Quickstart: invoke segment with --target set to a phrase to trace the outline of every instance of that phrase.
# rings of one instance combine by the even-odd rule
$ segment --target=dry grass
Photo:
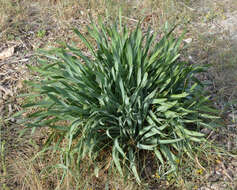
[[[155,30],[161,31],[163,25],[167,19],[170,23],[181,22],[180,26],[176,32],[181,33],[185,27],[187,30],[186,38],[192,38],[192,42],[185,54],[184,59],[193,63],[212,64],[208,77],[203,79],[211,84],[210,91],[213,91],[213,99],[217,102],[217,106],[224,111],[223,113],[233,112],[234,107],[230,102],[237,98],[237,77],[236,73],[237,65],[237,58],[236,54],[237,46],[232,40],[228,40],[228,32],[216,28],[213,33],[212,28],[218,20],[226,20],[225,16],[227,12],[232,12],[237,9],[237,4],[235,0],[221,1],[211,1],[202,0],[198,1],[150,0],[125,0],[121,1],[117,0],[84,0],[80,1],[76,0],[33,0],[17,0],[13,1],[7,0],[0,0],[0,47],[7,47],[12,44],[17,44],[16,56],[25,55],[40,47],[45,47],[59,45],[55,42],[77,40],[72,32],[72,28],[77,27],[81,31],[85,33],[86,26],[90,23],[90,19],[89,14],[95,21],[98,16],[102,16],[106,22],[110,22],[117,14],[120,5],[123,10],[123,17],[130,27],[134,26],[138,20],[144,18],[143,27],[146,28],[150,26]],[[7,190],[11,189],[22,190],[36,190],[53,189],[59,186],[61,170],[46,170],[42,172],[45,167],[56,164],[58,158],[47,152],[47,156],[42,156],[33,161],[30,159],[38,152],[42,146],[43,142],[48,134],[47,130],[36,134],[31,141],[31,136],[28,132],[20,138],[18,137],[21,127],[15,124],[15,121],[11,120],[9,116],[20,109],[21,102],[15,98],[17,91],[13,91],[13,96],[8,99],[4,99],[0,95],[0,107],[1,113],[0,134],[1,156],[0,189]],[[110,189],[157,189],[157,186],[152,187],[152,183],[148,186],[139,187],[130,181],[124,184],[122,180],[115,174],[104,173],[101,178],[96,178],[88,171],[82,168],[80,180],[75,180],[69,173],[59,189],[105,189],[106,185]],[[200,171],[193,170],[194,166],[188,166],[182,170],[184,178],[178,180],[171,175],[169,180],[160,182],[161,188],[166,189],[173,187],[173,189],[195,189],[200,182],[204,180],[204,174]],[[6,65],[0,69],[1,74],[2,72],[10,69],[19,74],[19,76],[7,78],[8,83],[4,82],[0,82],[0,86],[14,86],[19,79],[25,77],[25,71],[19,71],[17,63]],[[204,157],[203,163],[207,164],[212,161]],[[1,81],[6,80],[6,75],[1,77]],[[81,43],[77,43],[79,47],[84,49]],[[229,103],[232,107],[232,112],[228,107]],[[9,105],[14,105],[10,111]],[[225,121],[229,121],[228,117]]]

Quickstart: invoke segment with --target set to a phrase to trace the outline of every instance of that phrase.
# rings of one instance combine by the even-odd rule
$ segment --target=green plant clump
[[[205,135],[200,132],[205,127],[212,128],[211,121],[216,117],[211,114],[212,109],[209,105],[208,97],[204,95],[203,86],[200,81],[196,78],[196,74],[204,71],[204,67],[189,65],[179,59],[180,45],[183,37],[177,39],[172,36],[173,28],[168,32],[157,42],[157,35],[150,31],[142,32],[139,25],[131,33],[124,27],[115,25],[109,26],[102,24],[97,25],[93,24],[88,28],[89,34],[96,42],[96,49],[78,30],[74,30],[90,51],[90,57],[76,47],[67,45],[66,47],[52,50],[44,53],[45,59],[39,59],[39,66],[32,69],[38,72],[40,77],[29,83],[32,87],[34,100],[24,107],[33,107],[35,111],[28,116],[28,126],[35,128],[47,126],[51,128],[52,132],[47,143],[55,140],[54,148],[63,152],[62,164],[69,168],[73,161],[79,164],[83,159],[88,158],[96,164],[102,152],[110,152],[112,164],[123,177],[130,171],[139,183],[141,180],[141,164],[140,155],[151,152],[155,155],[160,166],[166,167],[169,172],[177,170],[177,160],[181,159],[182,155],[186,155],[192,159],[199,144],[205,142]],[[64,151],[58,147],[62,141],[64,145]]]

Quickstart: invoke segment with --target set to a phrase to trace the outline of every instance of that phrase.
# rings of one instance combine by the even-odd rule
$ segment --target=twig
[[[195,11],[196,10],[188,6],[184,3],[182,2],[177,2],[184,6],[191,11]]]
[[[200,163],[197,157],[197,155],[195,158],[196,162],[200,168],[204,171],[206,171],[206,170]]]
[[[14,64],[20,62],[26,62],[30,59],[28,58],[32,56],[35,54],[31,54],[26,56],[22,59],[17,60],[10,62],[4,61],[4,62],[0,64],[0,68],[1,67],[6,64]]]
[[[226,170],[226,166],[225,168],[223,161],[221,164],[223,171],[222,171],[225,176],[231,180],[229,181],[233,181],[232,177],[230,176]]]
[[[122,17],[128,20],[129,20],[136,22],[140,22],[138,20],[131,18],[123,16]]]
[[[207,141],[209,139],[214,132],[215,131],[211,131],[207,138]]]

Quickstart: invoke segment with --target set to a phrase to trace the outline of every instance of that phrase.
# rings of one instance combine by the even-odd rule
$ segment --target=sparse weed
[[[46,30],[39,30],[37,33],[37,37],[42,38],[44,38],[46,35]]]

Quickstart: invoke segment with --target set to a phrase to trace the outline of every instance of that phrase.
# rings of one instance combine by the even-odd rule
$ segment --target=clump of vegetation
[[[200,132],[202,128],[212,128],[211,121],[216,117],[210,114],[214,110],[210,107],[208,99],[205,95],[202,83],[195,77],[197,73],[204,72],[204,67],[189,65],[179,59],[180,46],[182,41],[182,37],[175,39],[172,34],[175,27],[170,30],[157,42],[157,34],[150,31],[143,32],[139,23],[134,31],[128,31],[126,26],[122,26],[121,22],[117,25],[105,25],[101,23],[97,26],[93,23],[88,30],[89,34],[95,41],[97,46],[90,42],[77,30],[75,31],[90,51],[89,56],[76,47],[68,45],[65,47],[44,52],[45,59],[39,59],[39,65],[31,69],[39,73],[40,77],[29,83],[34,93],[28,96],[34,99],[24,107],[32,108],[36,111],[28,115],[27,125],[35,129],[41,127],[48,127],[52,129],[52,134],[48,137],[47,146],[51,144],[54,150],[58,150],[61,154],[62,163],[58,166],[68,170],[74,165],[79,166],[83,159],[90,159],[94,165],[94,169],[98,172],[97,163],[102,155],[107,155],[112,157],[108,163],[111,169],[114,165],[122,176],[132,173],[138,182],[142,182],[140,170],[142,166],[141,154],[152,152],[161,167],[166,168],[167,173],[177,171],[178,164],[184,155],[193,159],[199,144],[205,142],[205,135]]]

